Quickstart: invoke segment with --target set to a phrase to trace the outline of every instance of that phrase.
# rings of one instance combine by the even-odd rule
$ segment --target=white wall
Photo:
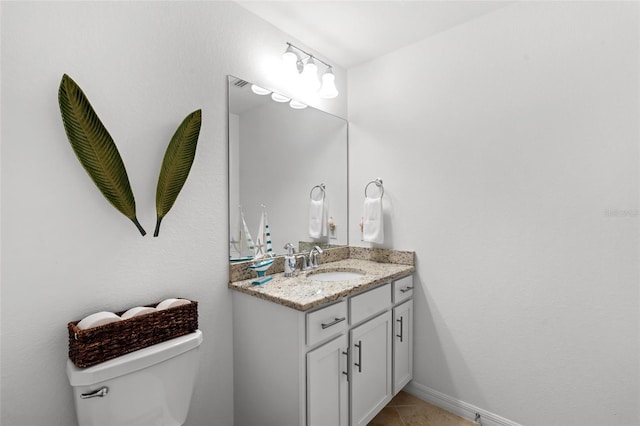
[[[227,73],[278,89],[279,80],[272,70],[291,38],[231,2],[1,2],[2,80],[2,411],[0,422],[8,426],[44,426],[76,424],[73,403],[64,368],[67,355],[66,323],[98,310],[117,310],[177,295],[200,301],[200,327],[204,333],[202,361],[188,425],[232,425],[233,419],[231,300],[227,284]],[[57,100],[58,87],[62,73],[68,73],[83,88],[117,144],[126,165],[137,202],[138,216],[149,234],[143,239],[132,224],[105,201],[76,159],[62,127]],[[197,107],[203,109],[203,121],[196,158],[187,183],[163,223],[159,239],[151,237],[155,215],[155,191],[158,173],[167,143],[181,120]],[[346,116],[346,97],[325,101],[302,99],[337,115]],[[346,93],[344,71],[334,68],[341,93]]]
[[[518,2],[493,13],[349,70],[351,244],[359,242],[358,223],[364,185],[377,176],[384,178],[388,233],[384,246],[417,251],[415,383],[526,425],[639,425],[638,223],[639,11],[638,2]]]

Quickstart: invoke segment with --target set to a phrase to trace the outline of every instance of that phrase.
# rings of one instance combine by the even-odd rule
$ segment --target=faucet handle
[[[298,256],[297,255],[296,259],[302,259],[302,270],[305,271],[309,269],[307,261],[307,257],[303,254]]]
[[[288,242],[287,242],[283,248],[288,250],[288,255],[291,256],[294,254],[295,250],[295,248],[292,243]]]
[[[315,246],[310,250],[309,255],[309,268],[312,269],[318,268],[318,256],[323,253],[323,251],[319,246]]]

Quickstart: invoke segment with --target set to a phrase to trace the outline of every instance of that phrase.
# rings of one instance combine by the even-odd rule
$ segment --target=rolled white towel
[[[123,320],[154,312],[156,311],[156,308],[150,307],[142,307],[138,306],[130,309],[125,312],[120,316]]]
[[[112,312],[102,311],[90,315],[82,319],[77,325],[78,328],[82,330],[88,329],[104,325],[115,322],[122,321],[121,317],[120,317]]]
[[[161,302],[156,306],[156,310],[162,310],[175,307],[184,305],[192,303],[188,300],[184,299],[169,298]]]

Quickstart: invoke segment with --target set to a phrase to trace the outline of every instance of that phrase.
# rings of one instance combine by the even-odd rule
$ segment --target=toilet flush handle
[[[80,397],[82,399],[87,399],[97,397],[103,397],[107,395],[109,390],[108,391],[108,387],[104,386],[94,391],[86,393],[81,394]]]

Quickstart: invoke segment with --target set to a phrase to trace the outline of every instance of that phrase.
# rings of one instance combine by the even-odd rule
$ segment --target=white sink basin
[[[320,272],[307,275],[311,280],[327,282],[328,281],[344,281],[355,280],[363,277],[365,274],[361,272],[349,271],[330,271],[326,272]]]

